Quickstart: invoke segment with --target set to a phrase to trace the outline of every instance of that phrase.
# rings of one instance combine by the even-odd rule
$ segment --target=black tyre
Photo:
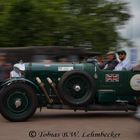
[[[13,83],[10,85],[6,86],[1,89],[0,94],[0,108],[2,116],[6,118],[8,120],[17,122],[21,121],[25,121],[26,120],[32,116],[36,110],[37,106],[37,99],[36,95],[31,87],[27,85],[24,83]]]
[[[60,93],[62,99],[68,104],[74,106],[81,106],[89,104],[90,101],[94,99],[95,91],[96,91],[95,86],[95,82],[93,78],[87,73],[86,72],[73,70],[73,71],[66,72],[62,77],[60,81],[58,87],[59,91],[59,95]]]

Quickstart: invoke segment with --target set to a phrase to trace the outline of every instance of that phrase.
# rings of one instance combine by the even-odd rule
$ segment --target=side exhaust
[[[58,93],[56,87],[55,83],[50,79],[52,78],[47,77],[47,80],[48,82],[52,88],[54,92],[58,97],[61,103],[62,105],[63,103],[63,102]]]
[[[40,87],[44,93],[47,100],[50,104],[54,101],[51,99],[50,98],[47,91],[44,86],[44,84],[39,77],[36,77],[36,80]]]

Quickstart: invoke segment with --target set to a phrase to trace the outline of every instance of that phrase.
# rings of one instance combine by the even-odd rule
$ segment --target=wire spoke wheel
[[[89,101],[93,99],[92,97],[93,97],[95,90],[95,83],[93,79],[92,79],[90,75],[85,72],[79,71],[73,70],[75,71],[66,72],[62,77],[59,84],[59,92],[61,96],[65,102],[71,105],[76,105],[80,106],[89,103]]]
[[[6,87],[3,87],[2,91],[1,89],[0,100],[0,105],[1,113],[7,120],[14,121],[24,121],[31,117],[34,113],[37,107],[37,98],[34,92],[31,87],[22,83],[14,83]]]

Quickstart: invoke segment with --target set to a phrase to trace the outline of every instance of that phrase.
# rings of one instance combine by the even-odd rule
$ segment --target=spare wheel
[[[65,102],[70,105],[77,106],[81,106],[89,104],[90,101],[93,100],[95,93],[96,89],[95,88],[95,81],[88,73],[83,71],[74,70],[72,71],[66,72],[61,78],[61,79],[58,86],[59,93],[64,102]]]

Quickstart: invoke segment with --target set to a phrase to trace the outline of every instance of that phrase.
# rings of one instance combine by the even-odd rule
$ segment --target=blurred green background
[[[36,46],[64,46],[83,47],[87,47],[91,48],[95,51],[101,51],[103,52],[108,50],[111,48],[116,48],[118,44],[122,41],[126,42],[127,40],[123,39],[120,35],[117,30],[123,25],[128,21],[131,16],[129,13],[128,4],[123,2],[119,0],[0,0],[0,47],[13,47]]]

